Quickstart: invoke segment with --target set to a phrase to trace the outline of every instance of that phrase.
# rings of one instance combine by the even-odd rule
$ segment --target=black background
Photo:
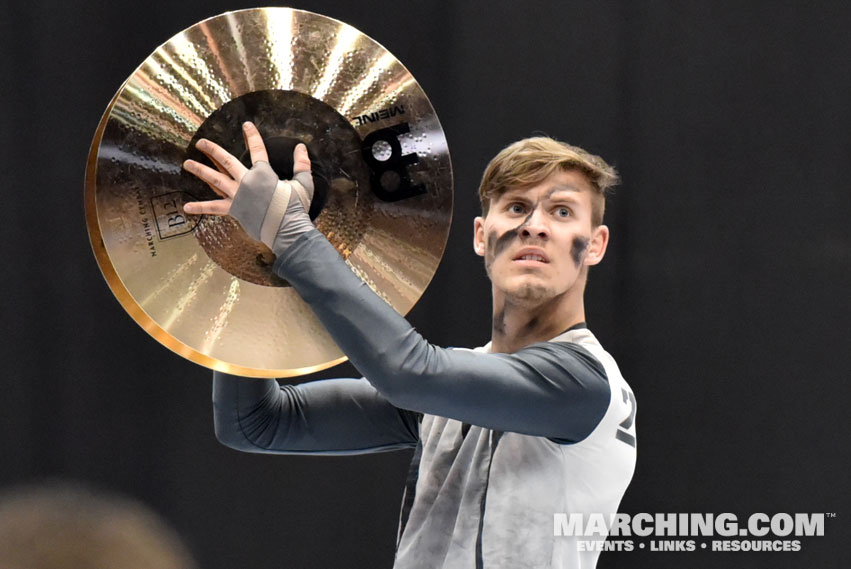
[[[606,214],[613,235],[606,261],[593,271],[586,300],[589,324],[620,364],[638,399],[639,454],[635,476],[621,507],[624,512],[828,512],[825,537],[804,539],[799,553],[604,553],[599,567],[836,567],[847,566],[849,433],[848,408],[851,236],[847,223],[851,209],[851,11],[846,3],[776,2],[402,2],[318,0],[291,5],[343,20],[379,41],[407,66],[428,94],[446,131],[455,170],[455,213],[447,253],[430,287],[408,318],[426,338],[439,345],[474,346],[489,340],[490,288],[470,242],[478,179],[489,158],[513,140],[541,131],[599,153],[619,168],[624,180]],[[163,515],[183,535],[203,568],[391,567],[400,494],[409,456],[406,452],[347,458],[277,457],[236,453],[217,444],[212,433],[209,371],[176,356],[146,335],[120,307],[103,281],[87,241],[82,198],[86,153],[102,111],[123,81],[159,44],[201,19],[252,4],[239,2],[149,2],[4,3],[0,18],[2,260],[0,442],[0,482],[4,486],[57,476],[139,497]],[[322,376],[357,373],[343,365]]]

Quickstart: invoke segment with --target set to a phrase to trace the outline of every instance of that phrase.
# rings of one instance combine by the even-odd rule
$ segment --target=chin
[[[509,297],[514,304],[523,305],[539,305],[551,299],[556,295],[554,290],[548,287],[538,283],[524,283],[507,292],[507,297]]]

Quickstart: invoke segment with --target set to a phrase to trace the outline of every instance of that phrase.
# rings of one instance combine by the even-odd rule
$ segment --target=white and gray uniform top
[[[300,236],[275,262],[275,271],[293,285],[365,378],[324,380],[298,385],[279,386],[274,380],[238,378],[215,372],[213,392],[216,434],[224,444],[250,452],[302,454],[353,454],[405,448],[416,449],[404,498],[394,569],[559,568],[588,569],[595,566],[599,549],[580,550],[578,537],[555,535],[554,518],[558,514],[614,514],[631,479],[636,460],[635,398],[614,361],[585,326],[572,328],[548,342],[537,343],[511,354],[489,353],[489,346],[473,350],[441,348],[430,344],[353,273],[319,231],[313,230]]]

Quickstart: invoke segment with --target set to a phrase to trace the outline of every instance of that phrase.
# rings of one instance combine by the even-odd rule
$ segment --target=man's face
[[[476,218],[474,225],[474,248],[477,254],[484,257],[487,271],[493,285],[495,300],[499,295],[517,304],[539,305],[576,290],[581,296],[584,287],[587,267],[599,263],[604,254],[608,240],[608,228],[604,226],[592,227],[592,204],[593,188],[585,175],[579,171],[569,170],[557,172],[535,186],[522,188],[511,188],[492,201],[486,218]]]

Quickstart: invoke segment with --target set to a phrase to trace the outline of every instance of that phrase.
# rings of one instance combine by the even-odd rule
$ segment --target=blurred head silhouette
[[[197,569],[186,547],[158,515],[142,504],[126,497],[94,490],[79,484],[63,482],[49,483],[11,488],[0,493],[0,569]]]

